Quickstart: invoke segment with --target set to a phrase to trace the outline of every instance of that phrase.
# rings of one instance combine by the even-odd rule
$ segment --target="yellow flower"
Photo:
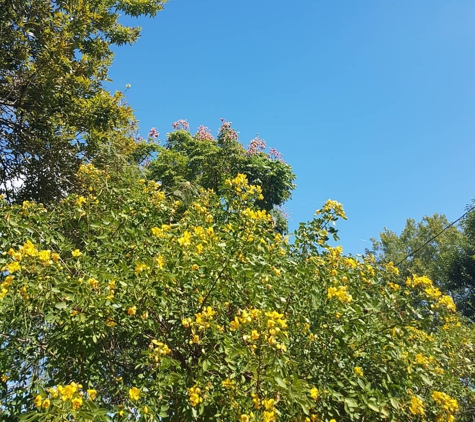
[[[76,200],[76,205],[80,206],[84,203],[86,202],[86,198],[82,197],[84,196],[79,196]]]
[[[127,314],[130,316],[134,316],[136,313],[136,306],[133,306],[129,308],[128,307]]]
[[[446,295],[444,295],[438,300],[437,305],[437,306],[441,306],[441,305],[447,308],[448,311],[455,312],[456,310],[456,306],[453,301],[453,300],[450,296]]]
[[[83,402],[82,398],[80,397],[76,397],[71,400],[72,406],[73,409],[76,410],[80,408],[82,406]]]
[[[313,387],[310,391],[310,395],[312,399],[317,400],[319,396],[319,390],[315,387]]]
[[[240,418],[241,418],[241,422],[249,422],[250,420],[250,419],[249,415],[243,414],[242,414]]]
[[[88,395],[90,400],[95,400],[97,396],[97,391],[94,389],[88,389],[87,392]]]
[[[97,289],[99,285],[99,284],[98,280],[97,280],[93,278],[89,278],[88,281],[88,285],[92,287],[93,289]]]
[[[48,389],[47,390],[52,398],[54,399],[58,397],[59,393],[59,391],[57,387],[52,387]]]
[[[358,366],[354,368],[354,372],[357,376],[361,377],[365,376],[364,375],[363,371],[361,367]]]
[[[137,401],[139,398],[140,394],[140,390],[137,388],[135,387],[133,387],[129,389],[129,396],[131,400]]]
[[[42,408],[45,409],[49,408],[50,404],[50,400],[47,398],[46,398],[41,405]]]
[[[446,411],[453,413],[457,412],[458,410],[458,404],[457,400],[452,398],[446,394],[442,392],[434,391],[432,395],[432,397],[436,403]]]
[[[147,265],[143,263],[140,263],[136,265],[135,270],[135,274],[137,275],[144,271],[148,269],[148,267]]]
[[[180,246],[190,246],[191,244],[191,234],[189,231],[185,231],[182,237],[178,238],[178,242]]]
[[[48,262],[51,258],[51,251],[49,250],[43,250],[45,251],[40,251],[38,254],[38,258],[40,258],[40,260],[44,262]]]
[[[238,329],[240,324],[238,317],[235,317],[233,321],[230,322],[230,330],[233,330],[231,331]]]
[[[82,252],[78,249],[76,249],[72,251],[71,254],[72,256],[76,258],[82,255]]]
[[[38,408],[40,408],[42,404],[42,397],[41,395],[37,395],[34,400],[34,405]]]
[[[419,415],[424,416],[425,412],[424,407],[422,400],[419,397],[413,396],[411,398],[411,403],[409,407],[409,409],[413,415]]]
[[[195,407],[196,406],[203,401],[202,397],[200,397],[200,390],[196,385],[188,389],[189,400],[191,405],[191,406]]]
[[[21,267],[19,263],[15,261],[9,264],[2,268],[2,271],[6,270],[5,269],[11,274],[17,271],[21,271]]]
[[[235,389],[235,382],[229,379],[225,379],[227,380],[222,381],[222,383],[221,383],[224,388],[231,389]]]
[[[165,265],[165,261],[163,257],[161,255],[157,255],[157,256],[153,258],[154,262],[155,262],[159,269],[163,269]]]

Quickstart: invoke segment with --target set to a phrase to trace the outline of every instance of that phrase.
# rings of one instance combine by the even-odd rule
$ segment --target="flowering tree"
[[[460,319],[451,298],[442,294],[426,277],[413,277],[400,285],[394,265],[377,266],[374,262],[343,255],[341,248],[327,245],[335,220],[345,217],[341,204],[329,200],[308,224],[301,224],[292,243],[273,229],[268,212],[255,204],[262,200],[262,190],[241,173],[224,181],[220,196],[204,188],[188,207],[168,194],[156,182],[132,179],[113,182],[107,173],[85,164],[78,174],[83,190],[50,208],[28,201],[20,205],[0,204],[1,296],[0,388],[2,420],[79,421],[274,421],[439,421],[468,420],[474,405],[473,380],[474,342],[473,330]]]
[[[258,184],[262,188],[263,196],[255,200],[255,204],[261,208],[270,211],[273,207],[281,205],[290,198],[294,185],[295,176],[290,165],[284,162],[280,153],[272,147],[267,153],[265,141],[257,137],[251,141],[247,149],[239,142],[238,133],[231,127],[231,123],[223,119],[216,140],[206,126],[200,126],[193,136],[189,131],[189,124],[184,120],[179,120],[173,124],[174,132],[168,134],[166,144],[162,147],[158,147],[158,154],[148,167],[150,178],[161,181],[164,188],[172,192],[178,190],[197,188],[213,189],[218,195],[224,192],[225,182],[228,178],[233,178],[239,173],[246,175],[250,183]]]

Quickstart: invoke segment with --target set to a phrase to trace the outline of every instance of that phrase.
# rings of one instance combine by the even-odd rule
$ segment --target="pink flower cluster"
[[[271,158],[272,158],[279,161],[284,162],[283,158],[283,154],[279,152],[279,151],[274,148],[270,148],[269,154]]]
[[[214,138],[210,131],[211,130],[207,127],[202,125],[200,125],[196,134],[195,133],[195,138],[201,141],[210,140],[210,141],[214,140]]]
[[[221,119],[222,124],[219,130],[218,136],[223,136],[228,140],[237,141],[238,139],[238,134],[235,130],[231,128],[232,122],[229,122],[222,118]]]
[[[266,143],[264,139],[260,139],[258,135],[256,135],[256,137],[250,141],[250,143],[247,150],[247,153],[251,155],[255,154],[258,152],[265,150],[266,146]]]
[[[154,139],[158,138],[160,134],[155,127],[152,127],[149,132],[148,137],[148,138],[152,138]]]
[[[180,119],[172,124],[172,127],[175,129],[180,129],[187,130],[189,129],[189,125],[187,121],[183,119]]]

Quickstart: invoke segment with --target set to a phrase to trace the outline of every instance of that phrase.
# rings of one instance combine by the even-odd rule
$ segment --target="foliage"
[[[81,160],[94,158],[104,146],[127,154],[134,150],[135,143],[130,135],[134,119],[131,109],[125,104],[121,92],[111,95],[104,87],[104,82],[108,81],[108,69],[113,57],[111,46],[133,43],[139,37],[139,29],[124,26],[118,22],[120,12],[129,16],[154,15],[163,7],[163,0],[50,0],[0,0],[0,193],[4,193],[10,201],[20,202],[26,198],[49,202],[62,196],[74,186],[76,173]]]
[[[167,135],[167,141],[163,147],[158,147],[158,156],[148,165],[149,177],[155,180],[159,180],[168,191],[184,193],[191,200],[200,187],[207,189],[212,189],[219,194],[224,192],[226,180],[240,173],[246,175],[250,183],[261,185],[263,195],[261,199],[256,199],[256,205],[268,211],[282,204],[290,198],[292,191],[295,187],[294,183],[295,177],[290,166],[283,161],[280,153],[271,148],[269,153],[265,153],[266,143],[257,137],[252,140],[247,151],[238,140],[238,133],[231,127],[231,123],[222,119],[222,125],[215,140],[206,126],[200,126],[196,134],[192,135],[188,130],[188,123],[183,120],[174,123],[175,131]]]
[[[466,208],[468,212],[461,222],[461,228],[463,235],[463,241],[461,246],[451,255],[447,270],[447,276],[448,280],[447,284],[448,288],[455,292],[455,297],[460,307],[461,312],[473,320],[475,317],[475,211],[473,211],[475,202]]]
[[[451,226],[444,230],[450,223],[444,215],[425,216],[419,224],[412,219],[408,219],[405,227],[400,235],[386,229],[380,234],[380,240],[373,239],[373,249],[369,252],[375,255],[377,261],[383,263],[396,262],[403,281],[414,274],[425,275],[433,279],[440,288],[451,293],[460,311],[466,316],[472,318],[475,314],[474,302],[475,286],[475,229],[475,212],[467,214],[460,227]],[[440,233],[434,239],[427,243],[432,237]]]
[[[460,319],[449,296],[445,296],[425,277],[411,278],[407,284],[398,284],[398,271],[392,264],[378,265],[369,258],[362,261],[343,255],[341,248],[326,244],[334,223],[345,214],[340,204],[329,200],[309,224],[301,224],[293,244],[274,230],[269,213],[258,206],[263,191],[240,174],[225,181],[219,195],[204,188],[189,206],[167,194],[158,183],[134,180],[113,182],[105,172],[87,164],[79,170],[83,191],[47,208],[29,201],[17,206],[3,202],[0,206],[1,293],[0,310],[1,337],[0,358],[2,420],[42,420],[242,421],[395,421],[468,420],[474,407],[473,385],[474,330]],[[417,309],[411,304],[417,299],[422,305]]]

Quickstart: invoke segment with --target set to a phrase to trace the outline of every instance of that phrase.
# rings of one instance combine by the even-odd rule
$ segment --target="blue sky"
[[[143,28],[141,39],[132,47],[120,47],[110,73],[112,80],[111,89],[125,90],[125,84],[132,84],[125,96],[136,112],[144,136],[153,125],[165,136],[174,121],[187,118],[193,132],[202,123],[217,132],[221,117],[231,121],[245,146],[258,133],[270,146],[278,149],[297,174],[297,188],[285,208],[290,217],[290,228],[296,228],[299,222],[311,219],[315,211],[329,198],[343,202],[349,220],[339,224],[341,243],[347,253],[361,253],[385,226],[399,233],[409,216],[418,220],[427,214],[442,213],[452,220],[458,218],[475,195],[475,118],[475,1],[427,0],[410,1],[356,0],[325,1],[317,0],[239,0],[170,0],[155,19],[126,20]]]

